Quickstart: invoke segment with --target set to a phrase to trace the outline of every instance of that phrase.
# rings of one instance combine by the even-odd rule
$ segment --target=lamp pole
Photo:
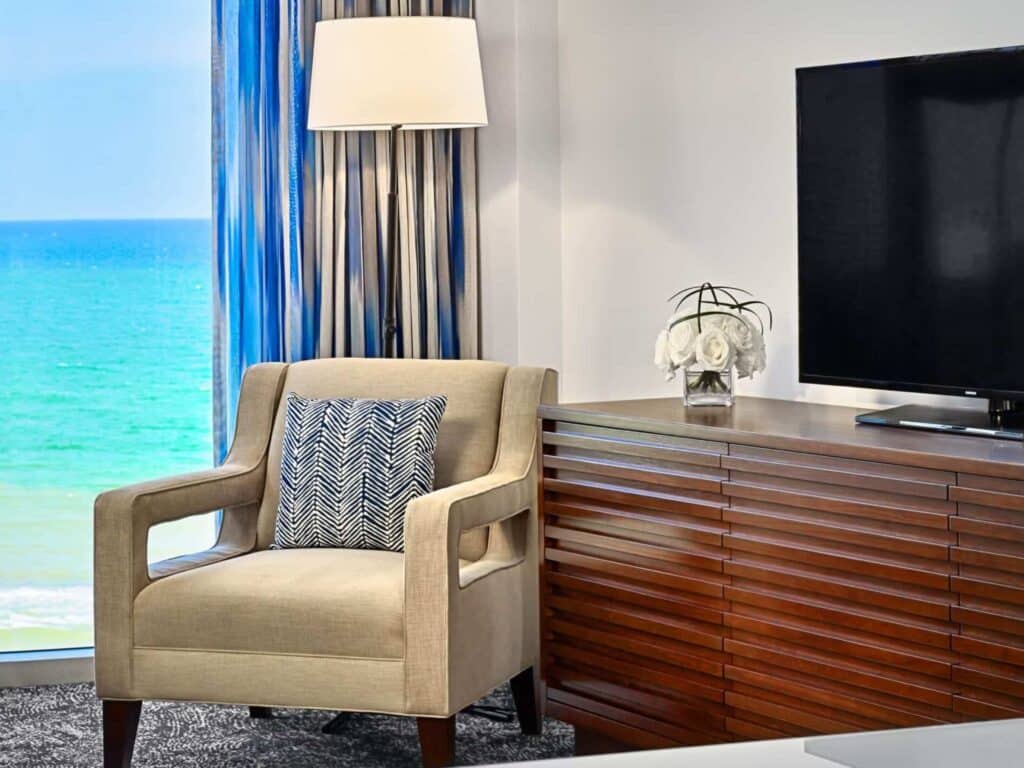
[[[397,216],[398,196],[398,183],[397,142],[400,125],[391,125],[390,130],[390,163],[388,197],[386,266],[386,288],[384,322],[384,358],[397,358],[397,332],[398,328],[397,309],[398,275],[397,250],[398,220]]]

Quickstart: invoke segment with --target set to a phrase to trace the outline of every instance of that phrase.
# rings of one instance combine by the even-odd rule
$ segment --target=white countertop
[[[521,763],[515,765],[549,768],[623,768],[638,766],[645,768],[844,768],[1024,768],[1024,718],[1010,720],[874,732],[637,752]]]

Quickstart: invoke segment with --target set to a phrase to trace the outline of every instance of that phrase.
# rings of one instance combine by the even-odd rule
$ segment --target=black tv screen
[[[1024,48],[1016,48],[797,69],[798,137],[799,352],[801,381],[925,392],[1024,399]]]

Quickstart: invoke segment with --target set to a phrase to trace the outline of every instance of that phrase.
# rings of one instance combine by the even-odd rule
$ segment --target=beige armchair
[[[454,714],[510,678],[523,732],[539,733],[540,717],[534,673],[538,660],[538,574],[536,528],[536,408],[555,397],[555,372],[476,361],[325,359],[291,364],[260,364],[248,369],[242,386],[234,441],[228,459],[215,469],[129,486],[100,495],[95,506],[96,685],[103,703],[105,767],[129,767],[142,699],[162,699],[250,705],[253,717],[277,706],[417,716],[424,765],[448,765],[454,757]],[[447,394],[449,403],[440,429],[436,458],[436,490],[410,503],[405,520],[405,552],[328,549],[271,550],[278,499],[285,392],[312,397],[345,396],[392,398]],[[147,566],[147,536],[151,526],[213,510],[224,510],[218,543],[207,551]]]

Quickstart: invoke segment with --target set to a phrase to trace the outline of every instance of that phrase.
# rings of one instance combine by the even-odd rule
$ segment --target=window
[[[9,4],[0,27],[0,370],[0,651],[92,646],[92,502],[97,492],[144,479],[202,468],[211,464],[210,69],[210,10],[207,2],[156,4],[108,0]],[[214,539],[214,520],[209,516],[160,527],[150,536],[153,559],[208,547]]]

